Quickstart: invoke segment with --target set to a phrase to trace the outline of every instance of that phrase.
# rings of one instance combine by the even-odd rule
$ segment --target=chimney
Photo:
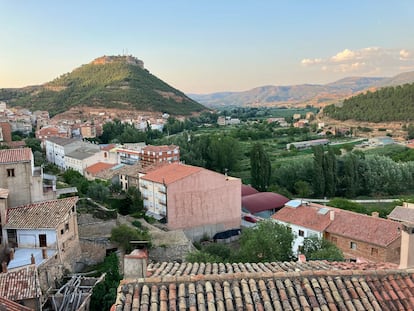
[[[7,267],[7,263],[8,262],[4,261],[2,263],[2,273],[7,273],[8,271]]]
[[[371,213],[372,217],[374,217],[378,218],[379,216],[379,212],[373,212]]]
[[[414,266],[414,224],[410,223],[404,223],[402,224],[401,233],[401,238],[400,261],[400,268],[402,269],[409,268],[413,268]]]
[[[44,246],[42,249],[42,257],[43,259],[47,259],[48,258],[47,251],[47,250]]]
[[[332,222],[335,218],[335,211],[334,210],[330,210],[330,219]]]
[[[31,257],[31,264],[35,264],[35,258],[32,252]]]
[[[298,261],[299,263],[303,263],[306,262],[306,256],[303,254],[299,254],[298,257]]]
[[[135,249],[129,254],[124,256],[124,279],[131,278],[142,278],[146,277],[146,273],[148,261],[148,253],[147,249]]]

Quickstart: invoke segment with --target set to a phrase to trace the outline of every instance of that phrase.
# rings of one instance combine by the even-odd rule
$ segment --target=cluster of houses
[[[0,123],[3,123],[0,127],[0,143],[5,143],[12,147],[22,147],[8,144],[12,141],[8,133],[15,132],[20,132],[26,135],[32,132],[35,127],[35,137],[42,141],[50,137],[77,138],[93,138],[102,135],[103,125],[108,122],[112,122],[115,119],[119,119],[123,123],[129,124],[140,130],[145,131],[149,127],[153,130],[163,131],[164,125],[169,117],[169,114],[165,113],[158,115],[143,115],[139,114],[132,116],[131,112],[126,116],[118,114],[120,112],[98,109],[89,109],[85,111],[73,109],[68,112],[66,117],[58,117],[50,118],[48,111],[31,111],[27,109],[19,108],[8,108],[6,102],[0,100]],[[5,134],[5,138],[1,137]]]
[[[182,230],[190,240],[197,241],[206,236],[212,237],[225,232],[237,232],[241,227],[255,225],[259,220],[267,218],[290,227],[295,236],[292,248],[301,262],[283,263],[242,263],[235,264],[181,263],[177,262],[149,263],[147,250],[137,250],[126,256],[123,264],[124,278],[120,285],[113,310],[136,310],[150,308],[160,310],[209,308],[222,310],[251,309],[281,310],[318,308],[322,310],[347,309],[363,310],[412,309],[414,298],[414,249],[414,205],[410,204],[395,208],[387,219],[378,218],[378,214],[363,215],[301,200],[291,200],[276,193],[260,192],[242,184],[240,179],[180,162],[179,146],[151,146],[143,144],[97,145],[73,138],[53,135],[42,140],[47,160],[64,170],[73,169],[90,180],[99,179],[119,183],[123,190],[133,187],[139,188],[147,214],[163,222],[168,230]],[[33,152],[29,148],[0,149],[0,258],[2,265],[0,276],[0,307],[12,310],[41,310],[47,294],[67,272],[76,272],[87,251],[79,236],[76,207],[78,196],[59,198],[59,193],[67,193],[72,190],[56,189],[56,177],[45,174],[41,167],[34,167]],[[325,261],[308,262],[301,254],[304,239],[311,236],[322,237],[337,245],[347,259],[346,263],[329,263]],[[76,310],[87,310],[88,293],[84,293]],[[11,131],[2,130],[2,136],[8,138]]]

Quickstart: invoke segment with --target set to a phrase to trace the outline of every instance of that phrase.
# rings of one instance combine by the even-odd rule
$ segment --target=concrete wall
[[[178,229],[201,228],[207,225],[222,225],[223,230],[235,228],[240,228],[241,218],[241,180],[236,178],[228,178],[227,176],[206,170],[202,170],[183,179],[177,181],[167,186],[167,225],[169,229]],[[198,231],[197,235],[201,234]]]

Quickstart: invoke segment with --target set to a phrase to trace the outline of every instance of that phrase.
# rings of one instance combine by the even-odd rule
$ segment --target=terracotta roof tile
[[[385,247],[402,236],[401,235],[401,224],[394,221],[380,218],[337,209],[333,212],[335,213],[334,219],[328,227],[327,226],[326,232],[347,237],[353,239],[370,243]]]
[[[85,171],[89,173],[90,174],[97,174],[97,173],[111,168],[117,165],[118,164],[114,164],[102,162],[98,162],[86,168]]]
[[[0,310],[15,311],[32,311],[35,310],[21,305],[17,303],[3,297],[0,297]]]
[[[7,209],[7,223],[5,228],[21,229],[44,228],[56,228],[65,218],[67,214],[76,204],[78,197],[70,197],[62,199],[52,200],[36,203],[29,204]]]
[[[0,163],[8,163],[25,162],[29,162],[31,161],[33,157],[32,152],[30,148],[20,148],[18,149],[4,149],[0,150]]]
[[[303,204],[297,207],[286,206],[281,209],[275,213],[272,217],[274,219],[285,223],[292,224],[315,230],[322,232],[328,227],[331,222],[329,212],[325,214],[321,214],[320,212],[322,208],[327,208],[324,206],[315,204],[311,203],[313,204],[307,205]]]
[[[10,300],[14,301],[18,301],[28,299],[35,299],[41,295],[40,285],[39,285],[37,269],[35,265],[30,265],[22,268],[11,270],[6,273],[0,273],[0,297],[4,297]]]
[[[148,172],[145,176],[141,177],[141,179],[150,181],[158,183],[162,183],[169,184],[186,177],[204,170],[203,168],[194,166],[186,165],[179,163],[170,163],[172,164],[162,166]]]
[[[387,217],[388,219],[397,220],[395,221],[409,222],[414,223],[414,208],[409,208],[400,206],[396,206],[393,210]]]

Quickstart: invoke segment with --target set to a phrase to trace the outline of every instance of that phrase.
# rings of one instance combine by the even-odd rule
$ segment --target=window
[[[337,237],[331,237],[331,241],[333,244],[337,244]]]
[[[61,232],[61,236],[62,235],[64,234],[64,230],[62,228],[60,232]]]
[[[371,248],[371,255],[374,256],[378,256],[378,249],[376,248]]]
[[[302,237],[304,237],[304,235],[305,235],[303,230],[299,230],[298,235]]]
[[[7,176],[10,177],[15,177],[15,170],[13,169],[7,169]]]
[[[47,243],[46,234],[39,234],[39,246],[42,247],[47,247]]]
[[[350,242],[350,248],[354,250],[358,249],[357,248],[357,244],[354,242]]]
[[[69,229],[69,223],[66,223],[65,226],[65,230],[68,231]]]

